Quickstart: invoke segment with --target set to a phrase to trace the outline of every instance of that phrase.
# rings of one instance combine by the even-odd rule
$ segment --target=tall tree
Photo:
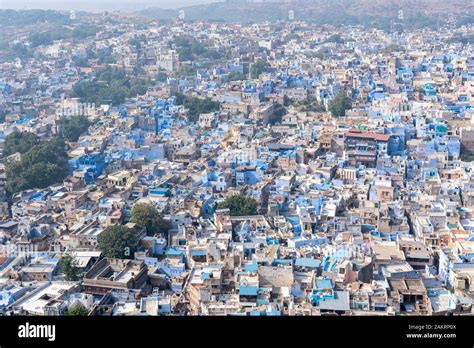
[[[5,137],[3,153],[4,158],[5,157],[18,152],[22,154],[28,152],[33,146],[37,145],[40,141],[37,135],[33,133],[27,132],[20,132],[16,131]]]
[[[230,215],[235,216],[255,215],[258,214],[257,207],[257,202],[252,198],[239,195],[234,195],[227,198],[221,203],[219,204],[218,209],[230,209]]]
[[[59,127],[59,135],[63,138],[71,142],[75,142],[79,139],[80,135],[87,131],[87,130],[91,124],[87,117],[82,115],[78,115],[80,116],[63,117],[58,121]]]
[[[13,194],[22,190],[33,188],[44,188],[48,186],[62,181],[67,176],[68,168],[68,159],[64,142],[60,139],[54,138],[49,141],[41,142],[34,146],[28,151],[22,155],[21,160],[17,162],[7,162],[6,169],[7,182],[6,186],[8,194]]]
[[[89,312],[85,307],[81,305],[78,305],[73,308],[67,310],[64,314],[66,316],[86,316],[90,313]]]
[[[337,94],[333,100],[329,102],[329,110],[333,116],[338,117],[346,116],[345,115],[347,110],[352,108],[352,103],[350,98],[346,96],[342,91],[341,93]]]
[[[262,73],[267,71],[270,66],[270,64],[266,61],[262,59],[259,60],[251,65],[250,73],[252,78],[258,78]]]
[[[170,224],[165,220],[161,216],[157,209],[154,206],[146,204],[138,204],[133,207],[131,215],[131,222],[135,223],[139,227],[146,228],[147,235],[153,235],[159,233],[166,234],[170,228]]]
[[[183,103],[184,107],[188,110],[188,117],[190,121],[195,122],[198,120],[200,114],[204,113],[208,113],[218,111],[220,107],[220,103],[209,98],[202,99],[197,97],[185,97]]]
[[[74,281],[78,280],[79,274],[79,269],[77,260],[69,254],[67,254],[62,257],[58,263],[59,268],[60,272],[64,274],[65,276],[65,280],[70,281]]]

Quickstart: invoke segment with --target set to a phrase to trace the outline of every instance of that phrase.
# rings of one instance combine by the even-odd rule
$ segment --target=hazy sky
[[[89,11],[118,10],[138,10],[149,7],[176,8],[192,5],[215,2],[220,0],[0,0],[0,8],[5,9],[48,9],[69,10],[71,9]]]

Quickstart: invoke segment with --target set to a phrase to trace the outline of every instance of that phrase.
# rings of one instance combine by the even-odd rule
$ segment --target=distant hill
[[[32,25],[40,23],[59,23],[63,24],[69,22],[69,19],[67,15],[53,10],[15,10],[5,9],[7,10],[0,9],[0,26],[19,26]]]
[[[219,0],[132,0],[134,1],[126,0],[52,0],[0,0],[0,8],[5,9],[15,9],[19,10],[34,9],[42,9],[68,11],[71,10],[93,12],[93,13],[105,11],[123,11],[128,12],[140,10],[151,6],[165,8],[171,8],[175,9],[180,7],[207,3]]]
[[[252,22],[284,20],[288,18],[288,11],[293,9],[296,20],[303,19],[317,24],[350,25],[360,24],[384,28],[389,28],[391,20],[397,20],[399,10],[403,11],[403,20],[407,28],[431,26],[435,26],[447,20],[449,14],[461,23],[474,22],[474,1],[470,0],[294,0],[249,2],[240,0],[230,0],[225,2],[183,7],[186,20],[204,20],[251,23]],[[140,15],[156,19],[169,19],[178,17],[178,10],[164,10],[156,8],[149,8],[136,13]]]

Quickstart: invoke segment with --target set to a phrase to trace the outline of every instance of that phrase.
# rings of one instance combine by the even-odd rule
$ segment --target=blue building
[[[429,83],[426,84],[422,86],[422,90],[423,94],[427,97],[436,97],[437,93],[435,86]]]
[[[100,153],[93,153],[81,156],[75,160],[70,161],[70,166],[72,170],[80,170],[84,172],[84,180],[86,185],[93,184],[97,178],[102,174],[105,167],[105,156]]]

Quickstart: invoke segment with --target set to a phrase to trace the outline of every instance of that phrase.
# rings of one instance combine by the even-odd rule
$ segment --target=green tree
[[[7,111],[5,109],[1,109],[3,110],[0,110],[0,123],[1,123],[5,122],[6,114],[7,116]]]
[[[337,95],[336,95],[334,99],[330,101],[329,106],[329,110],[333,116],[338,117],[345,116],[347,110],[352,108],[352,103],[350,98],[346,96],[343,92],[342,92]]]
[[[184,77],[195,76],[197,71],[198,70],[194,67],[190,65],[183,65],[176,71],[175,76],[178,77]]]
[[[238,72],[233,72],[235,73],[230,73],[228,76],[228,80],[231,81],[241,81],[246,79],[246,77],[245,75]]]
[[[167,81],[168,77],[168,75],[167,74],[163,72],[159,72],[156,76],[156,80],[162,82],[163,82]]]
[[[6,171],[7,181],[6,186],[8,194],[13,194],[22,190],[34,188],[43,188],[62,181],[67,176],[68,170],[68,159],[64,142],[60,139],[54,138],[49,141],[42,142],[34,146],[27,152],[23,154],[20,161],[14,162],[8,162],[6,165]]]
[[[73,308],[67,310],[64,314],[66,316],[88,316],[89,312],[85,307],[81,305],[78,305]]]
[[[286,95],[284,95],[283,98],[283,106],[287,107],[294,104],[294,102],[291,98]]]
[[[398,45],[391,44],[384,48],[381,52],[384,54],[390,54],[394,52],[400,52],[404,51],[404,48],[402,46]]]
[[[134,97],[137,95],[142,95],[146,93],[149,85],[150,85],[149,81],[145,79],[136,79],[131,82],[130,87],[128,94],[128,97]]]
[[[207,50],[203,55],[202,53],[202,57],[210,59],[218,59],[222,58],[222,56],[218,51],[214,50]]]
[[[183,104],[186,109],[188,109],[188,117],[191,122],[196,122],[198,119],[200,114],[204,113],[208,113],[220,110],[220,102],[214,101],[209,98],[202,99],[197,97],[185,97]]]
[[[80,135],[87,131],[87,130],[91,124],[86,116],[80,115],[81,116],[63,117],[59,120],[59,135],[67,140],[71,142],[75,142],[79,139]]]
[[[59,268],[60,272],[64,274],[65,276],[65,280],[70,281],[74,281],[78,280],[79,273],[79,269],[77,260],[69,254],[67,254],[62,257],[58,263]]]
[[[71,96],[78,97],[84,102],[88,102],[97,104],[106,103],[110,103],[113,105],[118,105],[124,102],[126,97],[134,97],[138,94],[141,95],[146,92],[149,84],[149,80],[139,79],[131,79],[127,77],[126,72],[122,69],[113,68],[109,66],[97,72],[95,78],[79,81],[73,87]]]
[[[230,215],[235,216],[257,215],[257,202],[252,198],[239,195],[234,195],[227,198],[221,203],[218,205],[218,209],[230,209]]]
[[[138,227],[142,228],[146,228],[147,235],[153,235],[159,233],[166,234],[170,228],[170,224],[165,220],[161,216],[157,209],[154,206],[146,204],[138,204],[133,207],[131,215],[131,222],[135,223]]]
[[[29,25],[40,23],[61,24],[68,23],[70,20],[67,14],[61,13],[57,11],[51,10],[26,10],[2,9],[0,12],[0,23],[5,26],[9,26],[22,27]]]
[[[267,120],[268,124],[274,125],[277,123],[281,123],[282,119],[283,116],[286,115],[287,111],[285,107],[279,104],[276,104],[275,109],[275,110],[273,113]]]
[[[344,39],[342,38],[340,34],[333,34],[327,38],[325,42],[330,43],[344,43]]]
[[[460,152],[460,157],[462,161],[467,162],[473,162],[474,160],[474,153],[469,151],[465,146],[461,145]]]
[[[183,105],[186,98],[187,97],[183,94],[179,93],[174,93],[173,95],[176,99],[175,103],[177,104],[175,105]]]
[[[134,46],[136,49],[140,49],[141,47],[141,41],[139,37],[137,37],[130,39],[128,42],[128,43],[130,46]]]
[[[39,143],[39,139],[37,135],[33,133],[27,132],[20,132],[16,131],[5,137],[3,155],[6,157],[17,152],[21,153],[21,154],[25,153],[31,149],[31,148]]]
[[[134,252],[137,250],[138,242],[137,234],[135,230],[122,225],[114,225],[106,228],[98,237],[98,248],[106,258],[118,258],[125,259],[133,257]]]
[[[73,63],[78,67],[88,67],[89,65],[88,58],[86,57],[77,57],[73,59]]]
[[[311,112],[325,112],[326,108],[322,105],[314,98],[308,98],[303,102],[298,104],[301,108],[302,111]]]
[[[100,28],[94,25],[88,24],[83,24],[73,29],[71,36],[76,39],[82,40],[88,37],[95,36],[98,31],[100,31]]]
[[[29,38],[31,45],[31,47],[35,48],[42,45],[48,45],[52,43],[53,39],[50,33],[43,33],[37,32],[32,34]]]
[[[192,53],[190,48],[188,47],[181,47],[177,49],[178,56],[180,61],[187,61],[192,60]]]
[[[171,41],[170,44],[174,44],[179,57],[179,61],[186,61],[193,60],[198,57],[217,59],[221,56],[217,51],[210,50],[202,43],[192,37],[180,36]]]
[[[299,35],[295,33],[291,33],[287,34],[284,38],[284,42],[287,43],[292,40],[299,40]]]

